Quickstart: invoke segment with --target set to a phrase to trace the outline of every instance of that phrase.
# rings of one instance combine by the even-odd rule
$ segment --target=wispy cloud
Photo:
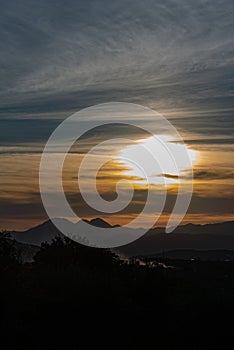
[[[183,0],[177,1],[170,0],[162,1],[118,1],[117,5],[105,0],[88,2],[72,1],[67,4],[62,1],[50,2],[43,0],[39,2],[24,0],[20,2],[12,0],[10,4],[6,2],[1,3],[0,31],[1,41],[1,83],[2,111],[17,110],[42,111],[78,108],[87,105],[108,100],[137,100],[143,103],[159,104],[161,107],[193,105],[194,107],[217,104],[230,105],[233,97],[233,83],[232,74],[234,65],[233,54],[233,4],[232,0],[198,1],[194,3]]]

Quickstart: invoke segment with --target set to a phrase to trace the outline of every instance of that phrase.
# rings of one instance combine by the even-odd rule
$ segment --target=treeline
[[[66,238],[56,238],[51,244],[43,243],[32,263],[23,264],[13,241],[3,232],[0,237],[0,305],[2,325],[0,342],[6,347],[16,349],[20,346],[30,350],[62,347],[68,349],[79,349],[85,346],[99,346],[110,349],[115,346],[132,348],[159,347],[166,349],[175,349],[185,347],[191,349],[210,349],[217,345],[223,348],[225,342],[233,343],[232,319],[234,315],[234,263],[174,262],[176,269],[142,267],[136,262],[127,263],[110,250],[86,247]]]

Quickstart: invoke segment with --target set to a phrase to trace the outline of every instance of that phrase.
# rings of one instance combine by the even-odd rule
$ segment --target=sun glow
[[[198,160],[198,153],[195,151],[188,148],[185,144],[177,143],[168,136],[162,135],[157,136],[156,135],[136,141],[134,144],[122,149],[117,157],[118,161],[122,163],[125,168],[124,173],[132,178],[133,182],[140,185],[152,184],[159,185],[164,185],[168,186],[178,184],[182,179],[186,180],[186,176],[190,170],[191,172],[191,166]]]

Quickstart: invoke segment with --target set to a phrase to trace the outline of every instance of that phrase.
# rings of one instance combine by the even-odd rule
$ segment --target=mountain
[[[42,242],[46,242],[51,243],[54,238],[58,236],[61,237],[65,236],[55,227],[51,220],[49,220],[37,226],[32,228],[25,231],[11,231],[11,237],[17,241],[17,242],[39,246],[40,246]],[[75,224],[65,219],[55,219],[56,221],[60,221],[60,225],[63,224],[66,229],[72,232],[75,230],[79,233],[79,221]],[[111,225],[105,221],[99,218],[96,218],[89,221],[87,220],[82,220],[93,226],[107,228],[116,227]]]
[[[119,251],[123,254],[127,256],[150,255],[158,253],[162,253],[162,251],[181,250],[216,250],[221,249],[226,250],[230,250],[234,249],[234,220],[229,222],[226,222],[214,224],[198,225],[190,224],[179,226],[173,233],[166,234],[164,228],[159,228],[151,229],[148,233],[132,243],[119,248]]]
[[[180,226],[175,229],[173,233],[181,233],[200,234],[209,234],[207,233],[214,234],[227,234],[234,233],[233,228],[234,230],[234,221],[229,221],[225,222],[212,224],[207,224],[203,225],[199,224],[188,224]]]
[[[84,219],[83,221],[88,223],[92,225],[93,226],[104,228],[110,228],[115,226],[112,226],[107,222],[100,218],[95,218],[93,219],[89,221],[90,220],[86,220]],[[76,223],[79,224],[79,223],[80,222]]]
[[[164,228],[156,228],[152,229],[142,237],[131,243],[114,250],[126,256],[136,256],[160,254],[164,251],[187,250],[234,250],[234,221],[219,223],[202,225],[188,224],[177,227],[175,231],[167,235]],[[46,242],[50,243],[56,236],[64,236],[57,229],[50,220],[40,225],[23,232],[12,232],[12,237],[18,242],[40,246],[42,242]],[[99,218],[95,218],[90,221],[84,220],[94,226],[111,228],[112,226],[107,222]],[[64,219],[57,219],[65,226],[70,228],[71,232],[75,230],[79,233],[79,222],[74,224]],[[132,233],[138,230],[132,229]]]
[[[15,231],[11,232],[11,237],[17,241],[18,242],[26,244],[31,244],[36,246],[40,246],[42,242],[46,242],[51,243],[52,240],[57,236],[63,236],[57,229],[50,220],[47,221],[37,226],[32,228],[25,231]]]

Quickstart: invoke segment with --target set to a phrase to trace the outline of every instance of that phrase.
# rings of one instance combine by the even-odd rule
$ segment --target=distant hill
[[[175,231],[167,235],[164,228],[158,228],[152,229],[142,237],[130,244],[120,247],[114,250],[126,256],[134,256],[160,254],[164,251],[189,250],[204,250],[208,251],[217,250],[234,250],[234,221],[220,223],[203,225],[189,224],[177,227]],[[50,220],[49,220],[40,225],[23,232],[12,232],[12,237],[17,241],[21,243],[30,244],[40,246],[42,242],[46,242],[50,243],[55,236],[63,236],[57,229]],[[107,222],[99,218],[96,218],[90,221],[84,220],[94,226],[101,227],[113,227]],[[79,231],[79,222],[74,224],[64,219],[56,219],[66,226],[71,228],[71,232],[74,231],[74,226],[78,233]],[[131,230],[134,234],[134,229]]]
[[[119,248],[119,251],[126,256],[149,255],[160,253],[163,251],[182,250],[234,250],[234,220],[229,222],[226,222],[214,224],[198,225],[190,224],[179,226],[172,233],[166,234],[164,228],[156,228],[149,231],[148,233],[132,243]]]

